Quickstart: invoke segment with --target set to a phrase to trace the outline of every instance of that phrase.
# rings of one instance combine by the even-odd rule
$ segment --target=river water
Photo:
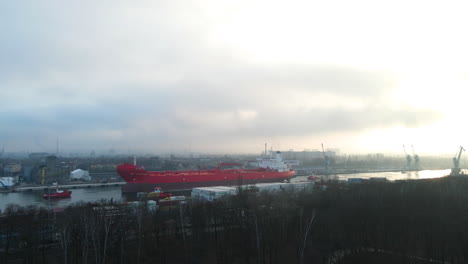
[[[108,187],[82,188],[83,189],[71,189],[72,193],[71,198],[49,199],[43,198],[44,191],[11,192],[13,193],[0,193],[0,210],[4,210],[10,204],[16,204],[22,206],[26,206],[35,205],[47,208],[63,208],[74,203],[83,202],[95,202],[104,199],[111,199],[114,201],[125,201],[125,199],[122,195],[120,186],[110,186]]]
[[[16,192],[14,193],[0,193],[0,210],[4,210],[10,204],[16,204],[22,206],[36,205],[48,208],[63,208],[74,203],[83,202],[95,202],[103,199],[126,202],[126,197],[122,195],[120,186],[111,186],[107,187],[102,187],[75,189],[72,189],[72,193],[71,198],[51,199],[43,199],[43,191]],[[368,179],[373,177],[386,178],[391,181],[396,180],[421,179],[436,178],[445,176],[449,174],[451,170],[424,170],[417,172],[389,172],[367,173],[359,173],[353,174],[337,175],[336,178],[340,180],[345,180],[349,178],[359,178]],[[293,178],[292,182],[306,181],[308,176],[300,176]]]

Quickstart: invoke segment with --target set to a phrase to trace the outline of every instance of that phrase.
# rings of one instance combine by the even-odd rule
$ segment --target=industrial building
[[[11,187],[15,185],[15,182],[13,177],[0,177],[0,188],[7,188]]]
[[[264,183],[252,185],[244,185],[236,187],[221,186],[209,187],[204,187],[196,188],[192,189],[191,197],[195,202],[200,201],[213,201],[238,194],[239,190],[255,193],[270,192],[290,191],[294,191],[311,190],[314,186],[314,182],[299,182],[297,183]]]
[[[76,180],[91,181],[91,178],[88,171],[83,170],[79,169],[77,169],[75,170],[70,172],[70,180]]]
[[[298,151],[290,150],[288,151],[282,151],[283,157],[283,159],[288,160],[297,160],[301,162],[302,163],[319,159],[323,159],[324,155],[333,158],[337,156],[339,152],[339,150],[329,150],[322,152],[324,151],[314,150],[310,150]]]

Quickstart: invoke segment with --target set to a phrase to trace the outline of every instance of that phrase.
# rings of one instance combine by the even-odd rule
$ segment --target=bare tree
[[[304,234],[304,238],[302,242],[302,247],[300,253],[300,264],[304,263],[303,262],[304,253],[306,246],[307,239],[313,223],[315,219],[316,215],[316,211],[315,208],[312,212],[310,220]]]

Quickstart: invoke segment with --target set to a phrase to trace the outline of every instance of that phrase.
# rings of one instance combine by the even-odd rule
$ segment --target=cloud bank
[[[320,141],[298,142],[306,138],[323,138],[328,133],[360,133],[369,129],[397,126],[418,127],[441,119],[441,114],[430,109],[408,107],[393,103],[390,99],[398,83],[398,77],[388,71],[313,61],[265,63],[249,60],[242,51],[217,41],[216,29],[222,28],[224,24],[213,24],[213,13],[220,12],[220,7],[214,5],[215,10],[210,11],[201,4],[197,6],[186,1],[153,2],[149,1],[131,4],[125,1],[108,1],[71,3],[59,1],[17,1],[1,3],[0,22],[4,41],[0,42],[0,97],[2,101],[0,108],[0,143],[12,150],[42,151],[54,148],[57,137],[64,149],[75,150],[128,149],[157,152],[184,150],[188,144],[196,151],[256,151],[251,142],[264,142],[273,139],[282,141],[282,146],[313,144]]]

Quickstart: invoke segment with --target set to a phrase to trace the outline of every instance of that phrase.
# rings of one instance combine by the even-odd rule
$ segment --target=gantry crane
[[[462,172],[461,174],[460,164],[460,160],[462,152],[462,151],[466,151],[465,150],[461,145],[459,151],[458,150],[456,154],[454,158],[453,156],[453,162],[454,166],[451,171],[450,175],[452,176],[456,176],[464,173]]]
[[[408,154],[406,150],[405,145],[403,145],[403,147],[406,159],[406,165],[405,169],[408,170],[412,169],[411,168],[411,163],[412,159],[410,155]]]
[[[413,154],[414,162],[414,169],[416,170],[420,170],[419,160],[420,162],[420,160],[418,155],[416,154],[415,153],[413,145],[411,145]]]
[[[329,175],[330,163],[330,159],[326,153],[325,154],[323,143],[321,144],[322,148],[322,153],[324,157],[325,169],[325,174]]]

